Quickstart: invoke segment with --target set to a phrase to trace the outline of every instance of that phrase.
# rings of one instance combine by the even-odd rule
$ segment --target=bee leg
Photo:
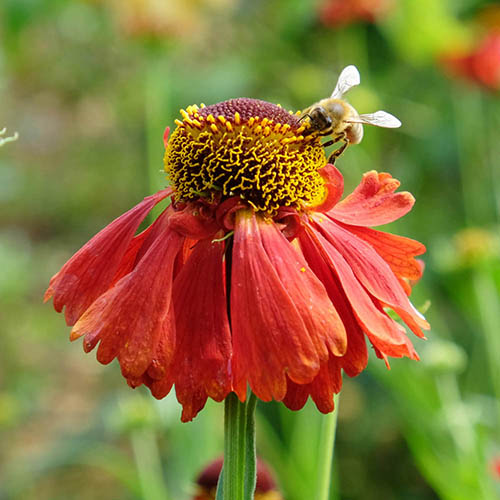
[[[309,114],[306,113],[304,114],[300,117],[298,121],[299,121],[299,123],[305,119],[306,118],[312,119],[311,118]]]
[[[349,141],[346,139],[344,139],[344,143],[341,147],[336,150],[332,152],[328,158],[328,163],[335,164],[336,159],[341,156],[341,155],[345,150],[349,144]]]
[[[334,139],[330,140],[322,144],[323,148],[324,146],[325,148],[334,144],[339,141],[335,140],[337,139]]]

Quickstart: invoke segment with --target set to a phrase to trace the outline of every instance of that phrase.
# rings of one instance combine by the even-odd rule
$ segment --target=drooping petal
[[[168,206],[162,213],[151,225],[139,234],[133,237],[128,246],[120,262],[110,285],[110,288],[123,277],[134,269],[141,257],[145,253],[157,236],[159,230],[163,230],[166,224],[165,220],[171,212],[172,207]]]
[[[303,253],[310,267],[323,284],[332,302],[335,306],[341,318],[347,333],[347,349],[344,355],[338,358],[339,365],[350,377],[354,377],[363,371],[366,367],[368,360],[368,353],[365,340],[364,333],[340,284],[337,277],[334,272],[325,260],[322,253],[311,239],[310,235],[306,233],[301,235],[299,239]]]
[[[422,265],[415,257],[424,253],[426,249],[424,245],[416,240],[364,227],[352,226],[348,226],[338,223],[343,227],[371,245],[377,252],[389,265],[396,276],[414,280],[420,279],[422,275]]]
[[[135,207],[116,219],[102,230],[80,249],[61,269],[51,280],[44,298],[45,302],[53,297],[54,308],[60,313],[65,305],[65,314],[67,325],[73,325],[94,300],[108,289],[133,236],[141,222],[155,205],[172,193],[172,189],[165,189],[151,196],[147,197]]]
[[[373,247],[327,217],[314,216],[316,226],[321,231],[323,235],[342,255],[358,280],[370,294],[395,311],[408,325],[417,336],[424,337],[421,328],[428,329],[429,325],[422,316],[409,301],[407,296],[396,277],[389,266]]]
[[[231,390],[231,378],[229,365],[232,351],[231,342],[231,335],[227,313],[223,267],[224,243],[204,240],[197,243],[192,253],[174,282],[173,295],[176,324],[176,336],[177,340],[176,351],[172,365],[172,376],[176,386],[177,399],[183,406],[182,421],[191,421],[203,407],[208,397],[221,402]]]
[[[330,355],[328,362],[322,363],[320,371],[311,383],[300,385],[288,380],[287,393],[283,403],[292,410],[300,410],[304,405],[310,395],[319,409],[324,414],[334,410],[333,396],[341,390],[342,383],[341,374],[341,368],[351,377],[355,376],[365,369],[368,359],[368,353],[365,340],[364,333],[354,315],[351,307],[336,277],[315,246],[308,242],[309,235],[302,233],[299,239],[305,243],[302,247],[305,258],[313,271],[324,285],[344,324],[347,334],[347,349],[344,356],[338,357]]]
[[[280,232],[275,225],[257,217],[248,211],[240,210],[236,216],[231,283],[231,320],[233,335],[233,386],[241,400],[245,399],[247,380],[256,395],[267,402],[271,399],[282,400],[286,392],[286,376],[298,383],[309,383],[317,373],[321,362],[327,359],[328,349],[340,355],[345,351],[345,330],[322,285],[309,268],[305,260]]]
[[[344,258],[332,244],[327,240],[314,228],[308,225],[301,235],[301,245],[306,248],[311,245],[315,248],[308,251],[312,253],[320,253],[323,259],[337,277],[358,321],[374,346],[389,356],[398,357],[407,356],[414,359],[416,354],[408,338],[400,329],[398,324],[377,307],[367,292],[357,279],[352,270]]]
[[[359,226],[376,226],[388,223],[398,219],[410,211],[415,201],[414,197],[408,192],[394,193],[401,183],[397,180],[392,178],[390,174],[371,171],[363,175],[362,181],[354,191],[327,213],[333,218],[344,223]]]
[[[72,331],[71,340],[86,334],[90,338],[89,344],[94,345],[100,340],[96,359],[105,364],[118,357],[123,375],[127,378],[138,378],[147,370],[154,358],[161,339],[167,337],[163,355],[169,362],[173,352],[175,334],[171,327],[169,316],[172,312],[171,305],[172,275],[175,258],[183,243],[183,237],[167,228],[157,239],[133,271],[117,282],[115,286],[102,295],[92,304],[78,321]]]
[[[288,388],[286,396],[282,402],[290,409],[295,411],[301,409],[306,402],[308,397],[311,396],[319,411],[323,413],[328,413],[334,410],[334,405],[333,396],[341,391],[342,385],[341,367],[339,361],[341,358],[331,356],[329,360],[321,364],[319,372],[311,383],[302,385],[297,384],[292,381],[288,381]]]

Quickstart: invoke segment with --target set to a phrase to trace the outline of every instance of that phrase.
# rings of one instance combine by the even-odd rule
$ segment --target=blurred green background
[[[400,118],[404,127],[395,131],[365,127],[365,139],[337,161],[350,191],[366,170],[388,171],[418,198],[412,213],[388,228],[426,243],[426,273],[412,295],[416,307],[424,308],[433,328],[426,342],[413,340],[423,361],[393,360],[389,372],[380,360],[370,359],[369,369],[356,379],[346,379],[340,402],[332,500],[487,500],[499,498],[500,278],[499,210],[500,206],[500,47],[496,37],[500,24],[500,4],[473,0],[1,0],[0,5],[0,128],[9,127],[4,138],[18,131],[19,139],[0,147],[0,499],[106,499],[185,500],[191,498],[194,479],[202,466],[222,452],[222,405],[210,404],[192,423],[180,424],[180,409],[173,394],[158,403],[145,391],[128,389],[115,365],[104,367],[67,340],[70,328],[41,298],[49,280],[69,256],[102,227],[166,182],[162,173],[163,129],[178,117],[178,108],[241,96],[261,98],[297,111],[330,94],[341,69],[349,63],[359,67],[363,83],[347,97],[360,113],[386,109]],[[318,444],[323,418],[311,404],[295,414],[277,403],[258,406],[258,451],[272,466],[286,500],[315,499]]]

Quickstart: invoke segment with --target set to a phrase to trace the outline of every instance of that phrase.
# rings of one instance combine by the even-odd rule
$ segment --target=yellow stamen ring
[[[219,201],[237,195],[257,211],[272,217],[280,207],[291,207],[301,210],[321,203],[325,196],[324,181],[318,171],[327,163],[319,137],[311,135],[305,136],[301,134],[305,129],[296,116],[272,104],[250,99],[241,98],[205,107],[188,106],[187,111],[181,110],[182,121],[176,120],[177,128],[170,137],[165,155],[165,169],[176,191],[179,200],[193,201],[202,197],[211,202]]]

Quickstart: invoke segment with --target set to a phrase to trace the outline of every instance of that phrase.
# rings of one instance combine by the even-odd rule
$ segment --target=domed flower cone
[[[302,407],[310,395],[321,412],[333,411],[333,395],[341,390],[343,372],[354,377],[367,366],[367,338],[377,356],[388,362],[388,357],[418,358],[403,326],[386,313],[391,308],[419,338],[429,326],[409,301],[409,281],[419,280],[422,268],[415,258],[426,250],[420,242],[370,228],[397,220],[411,210],[415,200],[408,192],[396,192],[400,184],[387,173],[367,172],[358,187],[343,199],[343,177],[333,165],[327,165],[320,138],[292,113],[264,101],[240,98],[205,107],[189,106],[166,145],[165,168],[172,186],[148,197],[107,226],[78,251],[51,280],[44,300],[52,299],[58,313],[65,309],[66,322],[72,326],[71,340],[82,337],[86,353],[97,347],[97,360],[106,364],[117,358],[129,386],[147,385],[156,398],[164,398],[175,384],[184,422],[194,418],[209,398],[222,402],[232,391],[244,402],[249,388],[262,401],[278,400],[295,411]],[[152,208],[165,199],[172,201],[152,225],[137,235],[136,230]]]

